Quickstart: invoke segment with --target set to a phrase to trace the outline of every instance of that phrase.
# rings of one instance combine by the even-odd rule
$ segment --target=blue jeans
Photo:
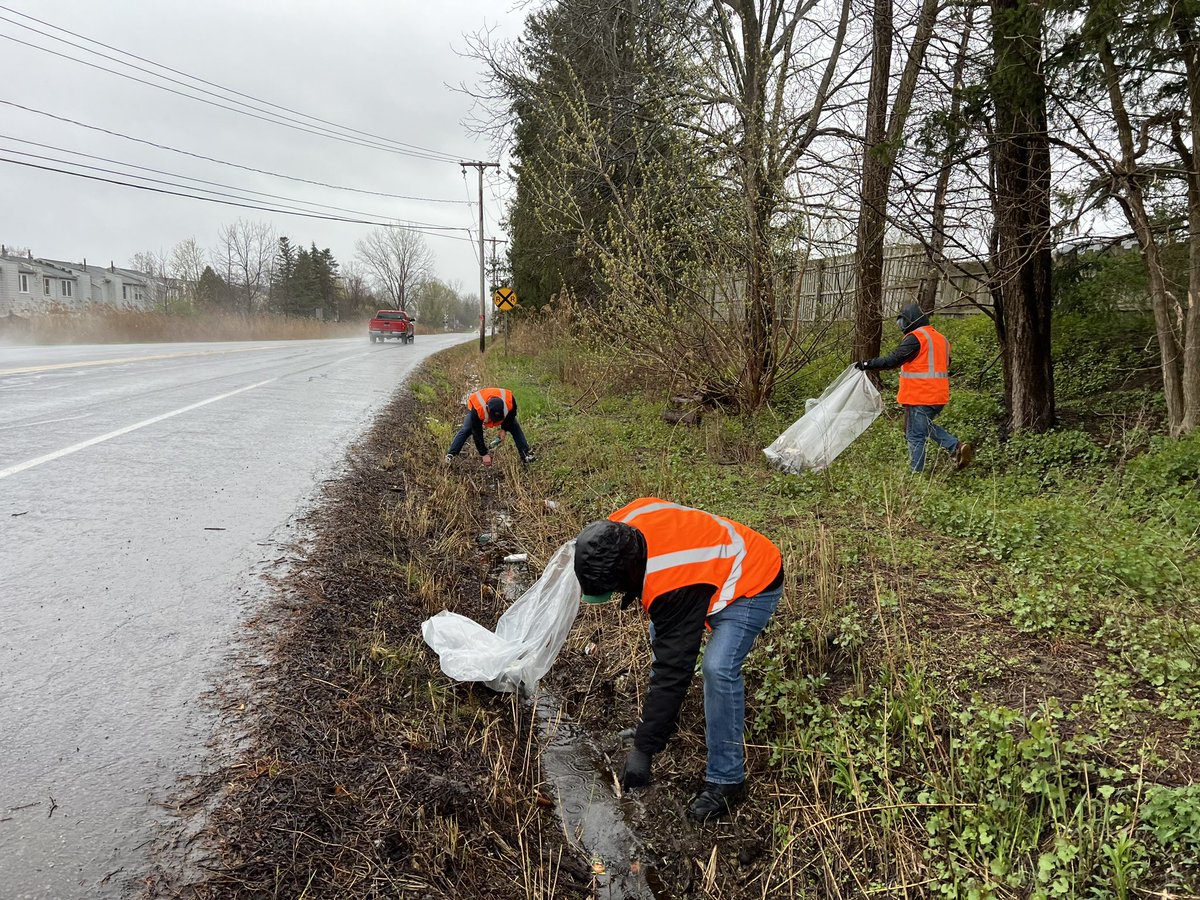
[[[484,435],[484,427],[477,414],[468,409],[463,425],[452,441],[447,454],[455,456],[463,449],[468,439],[474,435],[478,447],[484,447],[479,451],[481,456],[486,454],[486,443]],[[528,454],[530,448],[518,421],[515,409],[501,423],[499,427],[511,435],[518,451],[523,459]]]
[[[706,781],[717,784],[738,784],[744,780],[744,739],[745,695],[742,665],[754,641],[765,627],[780,601],[783,585],[751,597],[739,599],[707,619],[712,629],[702,661],[707,753]]]
[[[930,437],[946,451],[953,453],[959,443],[957,438],[937,425],[933,420],[943,410],[944,406],[938,405],[905,405],[905,427],[912,472],[919,473],[923,471],[926,457],[926,441]]]

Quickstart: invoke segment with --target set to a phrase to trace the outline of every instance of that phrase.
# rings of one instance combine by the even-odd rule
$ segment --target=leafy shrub
[[[942,319],[935,322],[935,327],[944,332],[951,345],[951,371],[954,388],[1000,392],[1003,388],[1003,369],[998,357],[999,346],[993,321],[989,316],[981,314],[957,319]]]
[[[1077,476],[1085,469],[1106,463],[1110,457],[1110,451],[1098,445],[1085,432],[1069,429],[1058,429],[1039,434],[1019,431],[1011,437],[1006,446],[1004,455],[1006,467],[1021,474],[1036,476],[1044,481],[1054,476],[1054,480],[1061,480],[1063,476]]]
[[[1059,401],[1120,389],[1130,373],[1139,368],[1152,369],[1158,362],[1152,321],[1141,313],[1113,313],[1108,315],[1076,316],[1061,316],[1056,320],[1052,351],[1055,363],[1055,387]]]
[[[1146,790],[1141,812],[1145,828],[1152,833],[1160,846],[1169,852],[1184,855],[1193,860],[1200,860],[1200,784],[1193,784],[1183,787],[1149,786]]]

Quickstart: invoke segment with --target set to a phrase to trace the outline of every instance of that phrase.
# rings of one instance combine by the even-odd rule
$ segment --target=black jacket
[[[928,326],[930,322],[927,314],[923,312],[917,304],[911,303],[903,308],[898,319],[902,321],[903,338],[891,353],[863,362],[863,368],[868,370],[895,369],[916,357],[920,351],[920,342],[913,332],[919,328]]]
[[[650,606],[650,619],[654,626],[653,661],[649,688],[642,708],[642,720],[635,734],[634,745],[637,749],[650,754],[660,753],[677,730],[679,714],[692,678],[703,635],[710,601],[716,589],[714,585],[700,584],[681,588],[659,596]],[[781,565],[779,573],[766,590],[782,585],[783,570]]]

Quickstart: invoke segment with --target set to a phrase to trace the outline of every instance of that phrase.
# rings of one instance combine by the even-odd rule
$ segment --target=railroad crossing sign
[[[508,287],[501,287],[496,290],[493,295],[493,304],[501,311],[511,311],[518,306],[518,300],[516,292]]]

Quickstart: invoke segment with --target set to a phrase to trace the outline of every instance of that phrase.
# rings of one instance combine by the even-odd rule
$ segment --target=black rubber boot
[[[704,787],[690,802],[687,812],[689,818],[696,822],[705,822],[731,812],[734,807],[744,799],[746,793],[744,781],[736,784],[715,784],[707,781]]]

